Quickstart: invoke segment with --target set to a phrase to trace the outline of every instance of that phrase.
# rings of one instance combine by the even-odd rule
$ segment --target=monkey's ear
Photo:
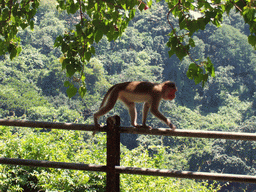
[[[163,84],[165,85],[161,88],[164,90],[165,90],[169,87],[168,86],[167,84]]]

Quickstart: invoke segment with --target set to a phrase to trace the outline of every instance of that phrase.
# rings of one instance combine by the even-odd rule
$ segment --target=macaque
[[[173,130],[176,128],[171,122],[171,121],[161,114],[158,109],[160,103],[162,99],[167,100],[173,100],[175,97],[175,93],[177,90],[175,83],[170,81],[167,81],[159,84],[155,83],[147,82],[136,81],[132,82],[126,82],[114,85],[109,89],[104,98],[101,104],[99,111],[94,114],[94,122],[97,130],[100,126],[98,123],[98,117],[102,116],[111,110],[114,106],[117,100],[122,101],[128,108],[131,120],[131,125],[135,127],[152,128],[146,125],[146,120],[149,109],[150,109],[151,113],[159,119],[166,123],[168,127],[172,128]],[[144,102],[143,115],[143,120],[142,125],[137,125],[137,113],[135,103],[139,102]]]

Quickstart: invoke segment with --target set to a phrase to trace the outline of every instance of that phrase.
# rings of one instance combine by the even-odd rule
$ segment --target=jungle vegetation
[[[85,61],[82,77],[63,68],[63,53],[60,47],[56,46],[56,40],[59,36],[67,33],[79,20],[79,13],[70,14],[56,9],[56,2],[51,0],[42,0],[34,17],[33,30],[29,28],[19,29],[17,35],[20,39],[20,52],[18,56],[12,58],[11,53],[3,54],[0,58],[0,118],[21,119],[41,121],[93,124],[92,114],[98,109],[103,96],[110,86],[120,82],[137,80],[159,82],[171,80],[176,82],[178,89],[177,95],[174,101],[162,103],[160,109],[179,129],[188,129],[245,132],[255,133],[256,107],[256,52],[248,41],[250,34],[250,26],[244,22],[243,18],[234,8],[230,10],[229,15],[223,14],[223,20],[219,27],[213,24],[206,25],[204,30],[197,31],[191,37],[195,45],[190,48],[190,55],[203,61],[210,57],[215,69],[215,77],[209,77],[203,86],[190,80],[187,75],[191,61],[188,55],[181,60],[175,55],[169,56],[170,47],[165,46],[169,40],[168,34],[173,30],[166,18],[169,11],[168,6],[165,2],[153,3],[149,9],[141,11],[138,10],[120,37],[115,40],[109,41],[107,36],[102,34],[102,38],[92,44],[95,50],[89,61]],[[153,136],[141,135],[123,134],[121,139],[122,147],[121,165],[154,168],[255,175],[256,142],[225,140]],[[98,164],[105,164],[106,155],[105,134],[97,133],[93,138],[91,133],[55,130],[47,131],[40,129],[17,128],[0,126],[0,157],[18,158],[67,162],[78,162]],[[105,174],[93,172],[0,165],[0,191],[105,191]],[[252,184],[223,182],[202,181],[157,177],[121,175],[121,191],[128,191],[242,191],[253,191],[256,186]],[[101,119],[101,123],[105,123],[107,117],[116,114],[121,116],[121,126],[130,126],[130,119],[127,110],[118,102],[114,109]],[[158,119],[149,114],[148,121],[153,128],[166,127]],[[82,97],[77,94],[70,98],[67,94],[79,89],[85,85],[86,92]],[[169,19],[175,26],[180,22],[170,14]],[[138,115],[140,123],[142,105],[137,105]]]

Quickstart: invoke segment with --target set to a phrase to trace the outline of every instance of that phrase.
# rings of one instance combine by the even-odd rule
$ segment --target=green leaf
[[[195,21],[190,21],[188,25],[187,26],[187,27],[189,31],[189,36],[192,36],[195,31],[199,30],[198,21],[197,20]]]
[[[212,77],[215,77],[215,69],[216,68],[212,67],[213,69],[210,74]]]
[[[78,89],[80,90],[78,91],[80,96],[83,98],[85,95],[87,91],[86,87],[82,86]]]
[[[191,47],[195,47],[195,43],[193,39],[191,37],[189,40],[189,43]]]
[[[178,43],[178,39],[175,35],[174,37],[170,37],[170,38],[169,42],[171,39],[171,46],[176,47]]]
[[[169,57],[170,57],[175,54],[175,51],[172,49],[168,51]]]
[[[217,14],[217,12],[212,11],[209,11],[205,12],[205,15],[206,17],[215,18]]]
[[[84,82],[86,78],[84,74],[81,76],[81,81]]]
[[[190,79],[194,79],[195,84],[199,84],[206,76],[204,76],[203,71],[199,66],[194,63],[191,63],[187,72],[187,77]]]
[[[197,31],[199,29],[204,30],[207,23],[206,23],[204,18],[200,18],[202,19],[198,19],[197,22],[198,26]]]
[[[191,70],[188,70],[186,74],[189,79],[193,79],[192,72]]]
[[[194,76],[194,81],[196,85],[200,83],[202,80],[200,75],[199,74],[196,76]]]
[[[124,10],[126,10],[126,4],[123,4],[121,5]]]
[[[228,15],[230,11],[234,6],[233,4],[234,3],[228,2],[223,6],[225,6],[225,10]]]
[[[73,84],[70,83],[70,85],[67,90],[68,91],[66,91],[69,98],[70,98],[76,95],[77,91],[77,87],[76,89]]]
[[[60,34],[55,40],[54,47],[58,47],[62,44],[63,40],[63,38]]]
[[[180,30],[185,29],[187,29],[187,22],[188,21],[184,20],[179,23],[180,29]]]
[[[152,0],[149,0],[147,3],[148,6],[151,7],[153,2]]]
[[[208,78],[208,74],[203,74],[202,80],[206,82],[207,82]]]
[[[214,66],[211,61],[209,57],[207,57],[207,60],[206,71],[210,73],[209,74],[213,77],[215,77],[215,70]]]
[[[254,47],[256,48],[256,36],[255,36],[251,34],[251,35],[248,36],[248,40],[249,44],[250,44]]]
[[[34,23],[31,19],[30,24],[30,29],[33,30],[34,28]]]
[[[86,52],[84,55],[87,61],[89,62],[89,61],[91,57],[91,52]]]
[[[131,20],[132,19],[133,19],[135,15],[136,11],[136,9],[132,9],[132,11],[131,9],[129,15]]]
[[[17,54],[17,50],[15,46],[14,45],[10,46],[12,47],[11,49],[10,56],[11,61]]]
[[[206,82],[207,82],[208,78],[208,74],[203,74],[202,81],[202,87],[204,87]]]
[[[186,56],[188,51],[189,51],[189,46],[187,46],[179,45],[179,46],[176,51],[176,56],[181,60]]]
[[[92,45],[91,48],[91,54],[95,55],[93,54],[95,54],[95,49]]]
[[[9,9],[6,7],[2,9],[2,18],[3,22],[5,20],[9,17]]]
[[[70,64],[70,59],[66,58],[62,61],[62,70],[66,69],[66,66]]]
[[[73,84],[68,81],[65,81],[64,84],[65,87],[68,87],[66,91],[69,98],[70,98],[76,95],[77,91],[77,89]]]
[[[65,81],[64,84],[65,87],[69,87],[70,86],[70,82],[69,81]]]
[[[94,1],[92,0],[88,0],[88,10],[90,10],[94,5]]]
[[[144,10],[144,9],[146,5],[143,3],[141,3],[139,7],[138,7],[140,11]]]
[[[94,4],[95,10],[96,11],[98,11],[98,3],[96,3]]]
[[[70,65],[70,64],[66,66],[67,73],[68,77],[69,77],[73,76],[76,71],[74,67],[74,65]]]
[[[76,4],[72,3],[70,6],[69,13],[74,14],[76,13],[77,9],[77,8]]]
[[[103,35],[103,31],[101,30],[97,30],[95,34],[95,42],[97,43],[102,39]]]
[[[19,55],[22,50],[22,48],[21,47],[17,47],[17,55]]]

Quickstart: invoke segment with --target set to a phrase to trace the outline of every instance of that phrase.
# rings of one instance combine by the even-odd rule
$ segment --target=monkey
[[[114,106],[118,99],[119,100],[124,103],[124,104],[128,109],[130,116],[131,121],[131,125],[137,128],[141,127],[144,128],[152,128],[146,125],[146,121],[147,115],[149,111],[155,116],[159,119],[166,123],[168,127],[172,128],[173,131],[176,128],[169,119],[162,115],[158,108],[160,103],[162,99],[167,100],[173,100],[175,97],[175,93],[177,90],[176,84],[171,81],[166,81],[162,83],[154,83],[142,81],[134,81],[130,82],[126,82],[117,84],[113,86],[109,89],[104,97],[100,107],[99,111],[94,114],[94,123],[97,130],[100,126],[98,123],[98,118],[109,112]],[[144,102],[143,111],[143,120],[142,125],[137,125],[137,113],[135,104],[140,102]]]

